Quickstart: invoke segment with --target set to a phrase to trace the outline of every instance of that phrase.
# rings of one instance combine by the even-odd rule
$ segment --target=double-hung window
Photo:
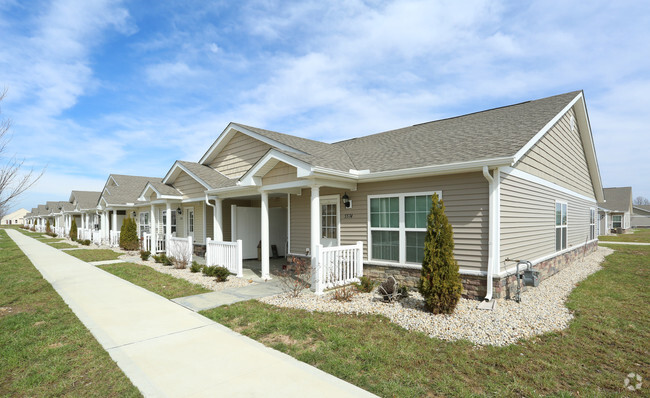
[[[167,213],[165,209],[161,209],[160,219],[162,220],[161,226],[163,230],[158,232],[164,234],[166,233],[167,217]],[[171,214],[171,230],[172,234],[176,233],[177,228],[176,227],[176,213],[177,212],[172,209]]]
[[[614,215],[613,214],[612,219],[613,225],[612,223],[613,228],[622,228],[622,215]]]
[[[590,225],[589,236],[589,240],[591,240],[595,239],[596,233],[596,223],[595,225],[596,219],[596,211],[593,207],[590,210]]]
[[[424,252],[424,244],[427,228],[427,218],[431,205],[431,197],[434,192],[369,196],[369,217],[370,259],[400,263],[414,263],[421,264]]]
[[[555,230],[556,252],[567,248],[567,229],[568,228],[567,203],[563,202],[555,202]]]

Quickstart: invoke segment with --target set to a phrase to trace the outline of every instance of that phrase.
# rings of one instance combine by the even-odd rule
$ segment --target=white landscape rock
[[[316,311],[350,314],[375,314],[384,315],[393,322],[408,330],[423,332],[432,337],[450,341],[466,339],[477,345],[505,346],[516,342],[517,340],[567,328],[574,315],[564,306],[566,299],[576,284],[602,268],[600,265],[606,256],[612,253],[612,249],[601,247],[594,252],[571,264],[556,274],[542,281],[538,287],[529,289],[521,294],[521,303],[511,300],[499,299],[495,309],[491,311],[477,309],[477,300],[461,299],[452,315],[435,315],[425,311],[422,296],[418,293],[411,293],[411,296],[397,302],[385,303],[376,299],[377,295],[369,293],[360,293],[354,296],[351,302],[340,302],[333,299],[331,293],[320,296],[305,292],[295,299],[284,294],[258,299],[262,302],[276,306]]]

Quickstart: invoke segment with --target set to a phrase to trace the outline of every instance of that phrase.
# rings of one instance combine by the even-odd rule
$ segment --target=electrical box
[[[537,287],[539,284],[539,277],[540,271],[533,270],[531,269],[527,269],[529,270],[524,270],[523,275],[523,284],[524,286],[528,286]]]

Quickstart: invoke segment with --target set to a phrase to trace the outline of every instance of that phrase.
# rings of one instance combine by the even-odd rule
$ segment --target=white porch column
[[[150,216],[150,222],[151,244],[151,253],[156,255],[157,243],[156,219],[155,211],[155,207],[152,203],[151,207]]]
[[[269,266],[269,211],[268,194],[266,191],[262,191],[261,194],[261,259],[262,279],[270,279]]]
[[[112,231],[117,231],[117,216],[116,211],[114,208],[112,211]]]
[[[223,205],[223,200],[219,198],[215,198],[215,206],[213,216],[213,236],[215,241],[223,241],[223,213],[222,209]]]
[[[318,260],[317,256],[318,252],[317,247],[320,243],[321,225],[321,216],[320,199],[319,186],[312,186],[311,189],[310,223],[310,249],[312,278],[312,286],[316,286],[316,282],[318,266]]]
[[[166,246],[165,244],[166,250],[166,254],[169,255],[169,243],[171,236],[171,205],[168,201],[168,203],[166,203],[166,225],[165,234]]]

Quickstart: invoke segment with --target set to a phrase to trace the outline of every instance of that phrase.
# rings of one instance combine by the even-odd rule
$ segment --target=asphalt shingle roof
[[[76,199],[80,210],[84,210],[93,209],[97,206],[99,199],[101,195],[101,192],[89,191],[77,191],[73,190],[71,193]]]
[[[329,144],[235,123],[235,124],[305,153],[283,152],[312,165],[345,171],[353,169],[375,172],[463,162],[513,156],[526,144],[552,119],[581,92],[575,91],[559,95],[446,119],[421,124]]]
[[[161,178],[155,177],[134,176],[111,174],[109,178],[112,177],[118,185],[107,187],[108,193],[102,193],[102,196],[109,205],[124,205],[128,203],[136,203],[139,196],[148,182],[162,182]]]
[[[222,188],[236,185],[237,179],[232,179],[228,178],[219,172],[207,166],[195,162],[181,161],[176,161],[186,168],[210,186],[210,189]]]
[[[598,206],[610,210],[622,211],[626,211],[630,210],[630,204],[632,200],[632,187],[617,187],[615,188],[604,188],[603,190],[605,199],[605,203],[598,203]]]

